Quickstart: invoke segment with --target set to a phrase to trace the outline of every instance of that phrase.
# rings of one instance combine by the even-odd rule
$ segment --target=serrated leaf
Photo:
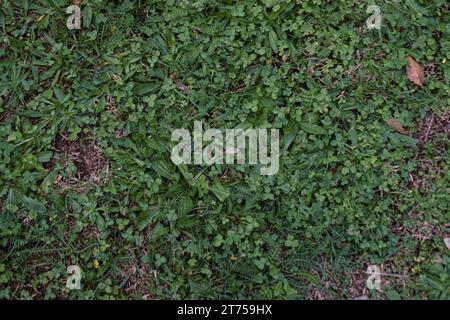
[[[141,231],[151,223],[154,215],[151,212],[147,211],[149,212],[144,212],[140,214],[136,220],[136,228],[140,231]]]
[[[157,223],[152,231],[151,238],[154,241],[159,239],[163,236],[169,232],[169,230],[168,228],[163,226],[161,223]]]
[[[219,201],[223,202],[230,194],[229,189],[225,187],[218,183],[214,185],[209,187],[209,190],[214,193],[219,200]]]
[[[30,197],[25,197],[23,200],[24,205],[30,210],[34,211],[38,213],[44,213],[46,210],[45,205],[40,202]]]
[[[301,129],[311,134],[322,135],[322,134],[326,134],[327,132],[325,129],[317,125],[309,123],[300,123],[299,125]]]
[[[178,204],[178,212],[181,214],[185,214],[189,213],[192,209],[194,205],[193,202],[191,198],[187,196],[183,196],[179,199]]]
[[[165,162],[161,161],[157,161],[153,163],[152,162],[152,167],[155,172],[156,172],[161,176],[173,181],[177,181],[179,177],[178,174],[171,172],[168,165]]]
[[[415,61],[412,57],[408,56],[406,58],[407,62],[408,60],[407,71],[407,76],[410,81],[419,86],[423,86],[424,80],[425,80],[423,70],[420,64]]]

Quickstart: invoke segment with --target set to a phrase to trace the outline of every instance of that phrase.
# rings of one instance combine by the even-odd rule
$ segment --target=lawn
[[[4,0],[0,2],[0,299],[450,299],[450,185],[449,162],[450,107],[450,7],[446,0],[363,1],[355,0],[123,0],[81,0],[81,29],[67,28],[69,0]],[[199,121],[204,129],[263,129],[279,131],[279,170],[273,175],[260,174],[261,164],[175,164],[170,153],[177,144],[171,137],[175,129],[193,130]],[[366,22],[374,12],[366,10],[372,4],[380,6],[380,28],[369,28]],[[76,266],[75,274],[68,273],[68,266]]]

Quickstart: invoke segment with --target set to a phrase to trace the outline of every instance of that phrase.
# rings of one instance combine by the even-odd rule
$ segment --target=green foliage
[[[380,31],[365,28],[367,2],[327,1],[221,0],[116,1],[96,0],[82,1],[83,30],[67,30],[65,9],[69,1],[4,1],[0,3],[0,274],[0,297],[20,299],[43,298],[244,298],[287,299],[312,297],[314,292],[333,298],[354,298],[354,274],[364,273],[368,264],[390,263],[393,273],[408,273],[407,285],[392,283],[388,292],[398,296],[448,299],[448,265],[433,263],[434,252],[446,257],[441,237],[448,232],[449,174],[448,137],[441,132],[423,146],[418,143],[418,125],[430,112],[442,117],[448,110],[450,63],[448,1],[392,1],[380,4],[384,22]],[[260,176],[254,166],[175,166],[170,160],[172,130],[183,127],[192,130],[194,120],[201,120],[210,128],[280,128],[280,171],[275,176]],[[407,80],[405,69],[408,54],[435,71],[428,74],[425,87],[418,89]],[[66,268],[74,263],[83,269],[82,291],[66,289]],[[415,134],[411,137],[398,135],[385,122],[393,116]],[[418,190],[410,186],[411,176],[427,182]],[[425,170],[423,160],[431,161],[436,170]],[[425,238],[416,237],[430,226]]]

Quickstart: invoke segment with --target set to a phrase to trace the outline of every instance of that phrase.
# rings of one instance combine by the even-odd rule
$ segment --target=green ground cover
[[[449,237],[449,125],[450,27],[448,2],[444,0],[369,1],[213,0],[122,1],[92,0],[81,1],[82,30],[67,30],[67,0],[31,1],[2,0],[0,10],[0,299],[99,298],[173,299],[180,298],[349,299],[364,296],[374,299],[450,299],[450,254],[443,240]],[[280,170],[275,176],[260,176],[257,167],[248,165],[174,166],[170,157],[172,131],[182,127],[192,130],[194,121],[201,121],[209,128],[275,128],[280,130]],[[407,55],[422,65],[425,79],[422,87],[411,82],[406,74]],[[384,274],[380,291],[366,289],[367,266],[378,265]],[[82,268],[81,290],[66,289],[67,267],[76,264]],[[366,28],[368,4],[381,7],[381,30]],[[405,129],[401,135],[389,119],[396,119]]]

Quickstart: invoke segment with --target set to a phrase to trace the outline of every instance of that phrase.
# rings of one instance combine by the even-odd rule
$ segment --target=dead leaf
[[[407,75],[408,79],[417,85],[422,87],[425,79],[423,69],[421,65],[415,61],[412,57],[408,56],[406,58],[407,62],[408,60],[407,71]]]
[[[399,133],[405,135],[410,135],[410,132],[402,126],[402,124],[397,120],[398,119],[392,118],[387,121],[388,125]]]

